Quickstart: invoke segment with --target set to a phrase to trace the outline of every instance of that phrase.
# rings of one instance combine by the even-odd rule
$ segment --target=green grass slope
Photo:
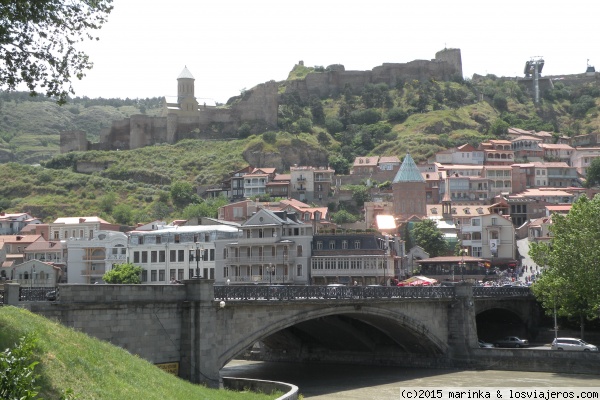
[[[73,389],[75,399],[113,400],[188,399],[208,399],[212,400],[239,399],[273,399],[275,395],[209,389],[199,385],[195,385],[164,372],[148,362],[106,342],[95,339],[22,309],[8,306],[0,307],[0,348],[4,349],[14,346],[22,336],[32,332],[38,340],[35,355],[37,362],[36,373],[40,375],[38,382],[41,386],[40,398],[49,399],[56,399],[68,388]]]

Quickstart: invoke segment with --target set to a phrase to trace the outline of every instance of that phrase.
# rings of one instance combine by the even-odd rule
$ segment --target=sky
[[[367,2],[352,0],[306,0],[299,2],[284,0],[113,0],[114,8],[103,28],[95,33],[101,40],[80,45],[95,65],[82,80],[73,82],[77,97],[138,98],[172,96],[177,94],[177,77],[186,65],[195,79],[195,96],[223,103],[243,90],[271,80],[285,80],[295,64],[302,60],[305,66],[344,65],[346,70],[369,70],[384,63],[403,63],[434,58],[436,52],[447,48],[460,48],[462,57],[463,77],[470,78],[474,75],[523,76],[525,61],[543,57],[545,63],[542,75],[576,74],[585,72],[588,62],[600,72],[600,49],[596,25],[600,7],[593,0],[573,0],[566,2],[443,0],[416,1],[410,0],[371,0]]]

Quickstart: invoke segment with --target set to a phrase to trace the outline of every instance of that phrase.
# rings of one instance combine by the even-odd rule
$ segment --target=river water
[[[600,375],[585,375],[552,373],[484,370],[480,371],[422,369],[416,368],[361,366],[357,365],[305,364],[234,360],[222,369],[221,375],[226,376],[281,381],[297,385],[305,399],[322,400],[355,400],[359,399],[396,400],[400,399],[400,388],[443,388],[456,387],[476,389],[481,387],[506,388],[541,388],[578,387],[600,387]],[[600,374],[600,361],[598,373]]]

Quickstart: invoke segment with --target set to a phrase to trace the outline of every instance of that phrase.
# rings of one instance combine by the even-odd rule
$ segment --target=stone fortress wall
[[[104,150],[123,150],[134,149],[161,143],[174,143],[188,137],[199,137],[207,139],[225,139],[237,137],[238,128],[246,123],[251,127],[251,133],[258,133],[277,128],[277,118],[279,102],[279,83],[272,81],[261,84],[228,101],[228,107],[208,107],[200,104],[197,111],[192,114],[172,112],[165,106],[164,116],[160,117],[137,115],[118,121],[113,121],[111,127],[101,132],[99,142],[93,143],[87,141],[85,131],[67,131],[61,133],[60,144],[61,154],[73,151]],[[434,60],[417,60],[406,63],[385,63],[368,71],[346,71],[342,65],[331,66],[326,72],[310,73],[302,80],[286,82],[285,93],[298,92],[301,98],[307,100],[312,95],[324,97],[343,92],[348,85],[358,94],[366,84],[384,83],[392,87],[401,81],[434,79],[439,80],[448,80],[454,76],[462,76],[462,65],[460,49],[445,49],[436,53]]]

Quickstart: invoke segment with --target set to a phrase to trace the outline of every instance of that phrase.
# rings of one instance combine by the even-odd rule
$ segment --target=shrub
[[[264,142],[272,144],[276,143],[277,139],[277,135],[276,132],[270,131],[263,133],[262,137]]]
[[[326,118],[325,123],[325,127],[330,134],[333,135],[336,133],[342,132],[344,129],[344,125],[339,119],[335,118]]]
[[[31,336],[26,336],[21,338],[18,344],[11,349],[7,349],[0,353],[0,398],[5,399],[19,399],[24,400],[37,398],[39,388],[36,385],[36,381],[40,376],[33,373],[38,362],[31,362],[35,345],[35,339]]]

